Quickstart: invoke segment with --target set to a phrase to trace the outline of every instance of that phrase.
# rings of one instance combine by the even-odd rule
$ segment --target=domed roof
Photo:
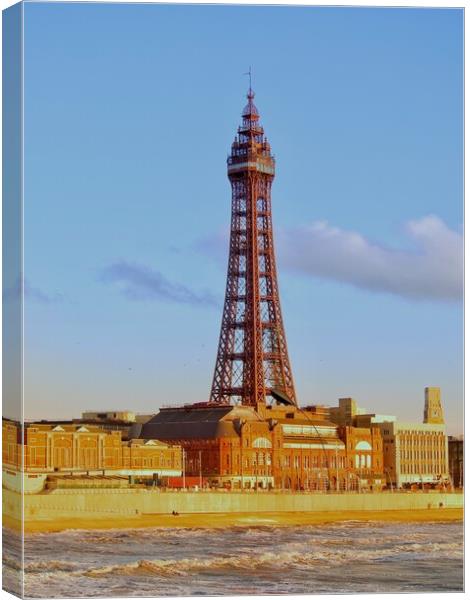
[[[258,118],[259,114],[258,110],[254,104],[253,100],[255,95],[251,88],[250,87],[248,94],[247,93],[248,103],[243,110],[242,115],[244,117],[254,117]]]

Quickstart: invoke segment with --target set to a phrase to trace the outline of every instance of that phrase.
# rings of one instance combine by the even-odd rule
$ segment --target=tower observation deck
[[[259,114],[254,102],[254,94],[250,86],[247,96],[248,102],[242,113],[242,120],[227,160],[227,169],[232,191],[231,227],[226,290],[218,350],[210,398],[210,402],[218,404],[240,404],[256,407],[261,403],[277,403],[297,406],[293,379],[288,354],[279,298],[273,238],[271,206],[271,188],[275,173],[275,160],[259,120]]]

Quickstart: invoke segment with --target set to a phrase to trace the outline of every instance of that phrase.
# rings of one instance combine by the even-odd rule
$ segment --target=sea
[[[434,592],[463,591],[463,525],[455,522],[407,523],[350,521],[306,526],[276,526],[266,523],[221,529],[197,528],[160,528],[105,530],[71,530],[55,533],[28,533],[25,538],[25,595],[30,598],[85,597],[288,594]],[[14,584],[20,562],[20,547],[17,535],[4,528],[4,587],[9,590]]]

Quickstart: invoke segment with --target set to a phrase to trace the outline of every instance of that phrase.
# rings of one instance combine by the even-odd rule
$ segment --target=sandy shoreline
[[[237,527],[310,525],[346,521],[416,522],[449,521],[463,521],[463,508],[440,508],[439,509],[411,510],[359,511],[323,512],[242,513],[182,514],[178,515],[154,514],[141,515],[134,517],[83,519],[66,519],[25,521],[25,533],[44,532],[55,532],[71,529],[93,530],[98,529],[121,529],[155,527],[168,528],[214,528]],[[20,522],[5,515],[2,523],[11,529],[19,531],[21,527]]]

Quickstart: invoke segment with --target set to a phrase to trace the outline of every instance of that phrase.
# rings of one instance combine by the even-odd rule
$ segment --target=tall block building
[[[385,422],[379,425],[383,437],[384,451],[384,467],[386,475],[393,483],[398,488],[410,486],[414,484],[444,484],[449,481],[448,464],[448,455],[447,438],[444,424],[429,424],[394,422],[389,423]]]

